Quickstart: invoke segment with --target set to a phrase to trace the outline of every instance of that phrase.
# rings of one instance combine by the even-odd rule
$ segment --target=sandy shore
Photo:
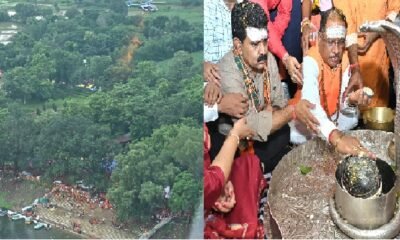
[[[39,205],[35,210],[41,221],[49,223],[54,227],[70,232],[81,238],[116,239],[136,239],[152,229],[148,226],[140,226],[134,223],[124,229],[115,228],[111,222],[116,218],[114,210],[110,209],[105,209],[98,207],[91,209],[88,203],[79,203],[80,207],[78,209],[77,203],[72,200],[67,198],[50,197],[50,202],[58,207],[52,209],[46,208]],[[32,204],[33,200],[45,195],[51,190],[39,184],[23,180],[17,180],[11,176],[0,174],[0,193],[3,193],[2,200],[8,203],[14,211],[21,211],[21,208]],[[75,233],[72,227],[74,222],[81,224],[82,234]],[[92,218],[98,219],[99,224],[90,224],[88,220]]]
[[[83,216],[79,216],[77,212],[69,206],[66,201],[52,201],[53,204],[57,204],[57,208],[53,209],[53,210],[39,206],[36,210],[36,214],[39,215],[41,220],[61,229],[71,232],[82,238],[90,238],[113,239],[127,239],[125,238],[134,239],[140,237],[141,233],[139,232],[134,232],[127,230],[118,229],[111,225],[111,219],[106,219],[104,223],[96,224],[90,224],[88,220],[92,217],[98,218],[102,216],[113,214],[113,210],[107,209],[99,209],[88,211],[87,215]],[[73,231],[73,222],[77,222],[80,223],[82,232],[83,233],[79,234]],[[103,213],[108,210],[108,214]]]

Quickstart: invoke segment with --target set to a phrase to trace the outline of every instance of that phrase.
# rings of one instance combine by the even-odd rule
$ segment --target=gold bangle
[[[231,136],[235,137],[237,140],[237,141],[238,146],[240,142],[240,138],[237,134],[233,133],[230,132],[228,136],[228,137]]]

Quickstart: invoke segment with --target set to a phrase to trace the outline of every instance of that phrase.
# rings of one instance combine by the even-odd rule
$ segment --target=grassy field
[[[45,188],[39,184],[28,181],[22,180],[15,180],[8,177],[3,177],[0,181],[0,208],[15,209],[19,209],[26,206],[30,204],[37,198],[43,196],[45,192]]]
[[[10,208],[12,208],[12,204],[6,200],[6,195],[8,195],[4,192],[0,192],[0,208],[12,209]]]

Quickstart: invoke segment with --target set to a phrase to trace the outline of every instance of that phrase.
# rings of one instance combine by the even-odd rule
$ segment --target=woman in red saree
[[[247,127],[245,118],[236,122],[230,133],[227,137],[220,151],[212,163],[208,153],[210,146],[207,127],[204,125],[204,207],[205,221],[204,238],[264,238],[264,228],[257,216],[260,197],[263,190],[266,186],[266,182],[263,177],[259,158],[252,153],[246,152],[241,153],[239,157],[234,159],[235,152],[237,151],[240,140],[251,135],[252,131]]]

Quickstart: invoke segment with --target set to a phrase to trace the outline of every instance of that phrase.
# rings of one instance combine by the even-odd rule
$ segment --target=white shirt
[[[203,120],[205,123],[209,122],[214,121],[218,118],[219,114],[218,113],[218,106],[216,102],[213,106],[206,106],[206,104],[203,104]],[[206,83],[205,81],[203,87],[205,88],[206,84],[207,86],[207,81]]]
[[[326,11],[332,8],[332,0],[319,0],[319,7],[320,11]],[[314,0],[311,0],[313,5],[314,1]]]
[[[359,112],[357,108],[348,107],[347,98],[344,103],[340,105],[340,109],[339,116],[337,121],[338,125],[337,127],[328,117],[320,103],[319,87],[318,82],[319,67],[316,61],[312,57],[306,56],[303,60],[303,68],[304,84],[302,90],[302,99],[305,99],[314,104],[315,104],[315,108],[310,111],[316,117],[320,124],[318,128],[319,132],[318,136],[328,141],[329,135],[334,129],[345,130],[343,131],[349,130],[357,126]],[[315,136],[308,131],[305,125],[298,121],[294,120],[289,123],[291,130],[291,142],[298,144],[302,143]],[[342,102],[342,95],[349,81],[349,69],[348,67],[342,76],[342,81],[340,97],[340,102]],[[331,117],[331,119],[336,119],[336,111]]]
[[[204,113],[203,118],[204,122],[208,122],[215,121],[218,117],[218,109],[217,104],[212,105],[211,107],[204,105]]]
[[[231,50],[233,45],[231,25],[231,12],[226,5],[223,0],[204,0],[204,60],[209,62],[216,63],[230,50]]]

